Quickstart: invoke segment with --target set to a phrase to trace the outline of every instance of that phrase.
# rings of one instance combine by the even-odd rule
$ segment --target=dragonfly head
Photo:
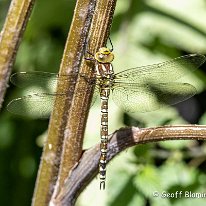
[[[114,54],[111,52],[113,51],[105,47],[101,47],[97,53],[95,54],[95,58],[98,62],[103,63],[110,63],[112,62],[114,58]]]

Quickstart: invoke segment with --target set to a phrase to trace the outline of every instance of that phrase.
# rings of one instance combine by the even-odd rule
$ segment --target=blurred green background
[[[99,191],[99,182],[97,177],[81,195],[77,203],[80,206],[94,205],[103,206],[149,206],[192,205],[201,206],[205,204],[205,198],[159,198],[153,196],[153,192],[158,191],[159,193],[166,192],[172,194],[177,191],[206,192],[206,144],[202,141],[172,141],[136,146],[118,155],[108,166],[106,191]],[[116,72],[138,66],[156,63],[190,53],[199,53],[206,54],[206,2],[202,0],[149,0],[143,1],[127,0],[118,0],[110,36],[114,45],[115,59],[113,64]],[[45,136],[49,120],[35,120],[19,117],[7,112],[6,107],[9,101],[16,97],[25,94],[20,90],[11,84],[7,91],[3,108],[0,114],[0,205],[22,206],[30,205],[42,149],[42,143]],[[41,1],[37,0],[17,56],[13,72],[22,71],[32,71],[37,70],[51,72],[58,72],[64,45],[74,9],[75,1],[69,0],[52,1],[47,0]],[[188,79],[197,89],[198,93],[192,98],[175,106],[164,108],[155,112],[127,114],[122,111],[110,100],[109,111],[109,129],[111,133],[123,126],[133,126],[146,127],[162,125],[189,123],[206,124],[206,99],[205,92],[206,78],[205,73],[206,63],[197,71],[188,75]],[[87,148],[99,142],[100,114],[98,101],[91,109],[87,125],[84,147]],[[0,0],[0,26],[2,27],[10,1],[6,0]]]

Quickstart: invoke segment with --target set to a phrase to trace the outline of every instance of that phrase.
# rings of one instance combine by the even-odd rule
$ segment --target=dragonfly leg
[[[95,61],[96,60],[92,57],[84,57],[85,60],[91,61]]]
[[[86,50],[85,55],[85,59],[91,61],[95,61],[94,55],[90,52],[91,51]],[[86,55],[90,55],[92,57],[86,57]]]
[[[87,50],[86,53],[92,56],[93,58],[94,56],[91,52]]]
[[[86,49],[84,54],[85,58],[85,60],[91,61],[95,61],[94,54],[91,53],[88,49],[88,45],[89,45],[87,41],[87,44]],[[88,55],[92,56],[90,57],[85,57]]]
[[[110,37],[109,36],[109,41],[112,47],[110,50],[112,53],[113,49],[113,45]]]

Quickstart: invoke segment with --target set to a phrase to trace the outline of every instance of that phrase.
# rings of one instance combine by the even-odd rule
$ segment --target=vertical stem
[[[87,82],[77,81],[73,98],[73,102],[67,117],[67,122],[65,127],[63,145],[60,167],[57,182],[54,193],[52,198],[55,198],[59,193],[65,181],[73,167],[77,165],[79,159],[82,154],[82,143],[84,135],[84,132],[92,95],[91,94],[93,90],[92,86]],[[108,37],[115,6],[117,0],[97,0],[93,12],[88,15],[93,17],[89,33],[88,41],[86,42],[86,46],[92,54],[95,54],[99,48],[106,44],[106,41]],[[94,66],[93,62],[85,61],[84,50],[82,56],[82,63],[79,70],[80,73],[87,74],[88,79],[94,75],[92,67]],[[80,95],[78,91],[83,89],[84,88],[85,92]],[[94,2],[89,4],[94,5]]]
[[[63,145],[61,157],[60,167],[59,171],[58,178],[53,195],[51,201],[52,204],[58,205],[59,201],[58,197],[65,182],[71,172],[72,168],[78,167],[78,157],[83,154],[78,152],[81,151],[76,147],[82,146],[82,141],[88,113],[90,106],[91,99],[92,95],[91,94],[93,90],[89,82],[85,82],[77,81],[70,110],[68,114],[66,124],[64,128],[63,137]],[[86,41],[86,45],[89,50],[94,55],[100,47],[105,46],[109,33],[116,3],[116,0],[96,0],[95,3],[94,12],[89,14],[93,16],[91,27],[90,27],[88,40]],[[82,49],[78,52],[82,54],[82,63],[79,69],[80,73],[86,74],[88,78],[92,77],[94,75],[92,67],[94,67],[93,62],[86,62],[84,58],[84,52],[82,53]],[[78,196],[82,189],[86,186],[87,182],[85,182],[75,195],[69,199],[71,200],[65,204],[67,205],[73,205],[77,196]],[[83,89],[84,87],[84,94],[83,92],[79,95],[78,91]]]
[[[91,100],[93,88],[88,81],[81,81],[77,74],[76,85],[70,85],[69,81],[64,84],[58,84],[57,91],[59,93],[66,90],[68,91],[68,96],[64,99],[56,99],[50,122],[47,142],[44,149],[36,183],[35,191],[33,199],[33,205],[40,206],[48,205],[50,199],[51,199],[50,203],[54,204],[55,197],[58,195],[68,175],[77,164],[82,154],[82,145],[85,127]],[[116,0],[77,0],[76,6],[72,23],[66,44],[60,69],[60,75],[65,75],[79,72],[85,74],[89,78],[93,76],[93,72],[92,67],[95,65],[91,62],[86,62],[84,58],[85,48],[89,45],[90,52],[95,53],[100,47],[106,43],[110,28]],[[52,192],[53,193],[52,200],[51,198]],[[79,93],[81,90],[81,96]]]
[[[89,97],[91,100],[91,85],[89,88],[87,82],[78,82],[81,92],[85,88],[85,92],[81,95],[74,93],[75,88],[75,84],[71,85],[69,81],[65,81],[64,83],[59,83],[57,87],[57,93],[63,93],[60,91],[68,91],[68,96],[64,99],[56,99],[53,112],[50,121],[47,141],[44,147],[42,157],[35,188],[32,205],[40,206],[38,205],[44,206],[48,205],[51,198],[51,196],[55,189],[58,191],[72,167],[77,163],[82,153],[82,146],[84,130],[86,122],[85,120],[88,113],[88,109],[84,107],[84,103],[89,104]],[[68,75],[72,72],[77,74],[82,66],[82,61],[89,31],[94,11],[96,0],[77,0],[73,19],[67,39],[60,68],[60,75]],[[88,65],[84,64],[84,70],[90,70]],[[71,105],[74,106],[70,109]],[[77,83],[77,79],[75,79]]]
[[[4,96],[6,91],[7,85],[16,54],[20,41],[23,35],[24,30],[32,9],[33,3],[34,5],[34,0],[12,0],[10,6],[4,25],[0,35],[0,110],[2,105]]]

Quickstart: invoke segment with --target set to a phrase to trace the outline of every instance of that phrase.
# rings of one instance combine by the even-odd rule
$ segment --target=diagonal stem
[[[174,140],[206,140],[206,126],[188,125],[182,125],[180,126],[165,126],[153,128],[145,128],[141,129],[136,127],[128,128],[123,128],[111,134],[108,147],[108,155],[107,157],[109,162],[113,158],[119,153],[128,148],[136,145],[155,142],[159,141]],[[79,164],[73,169],[63,187],[61,191],[55,200],[55,205],[74,205],[77,198],[81,192],[98,173],[98,166],[100,154],[99,149],[99,144],[84,152],[81,159],[79,160]]]

